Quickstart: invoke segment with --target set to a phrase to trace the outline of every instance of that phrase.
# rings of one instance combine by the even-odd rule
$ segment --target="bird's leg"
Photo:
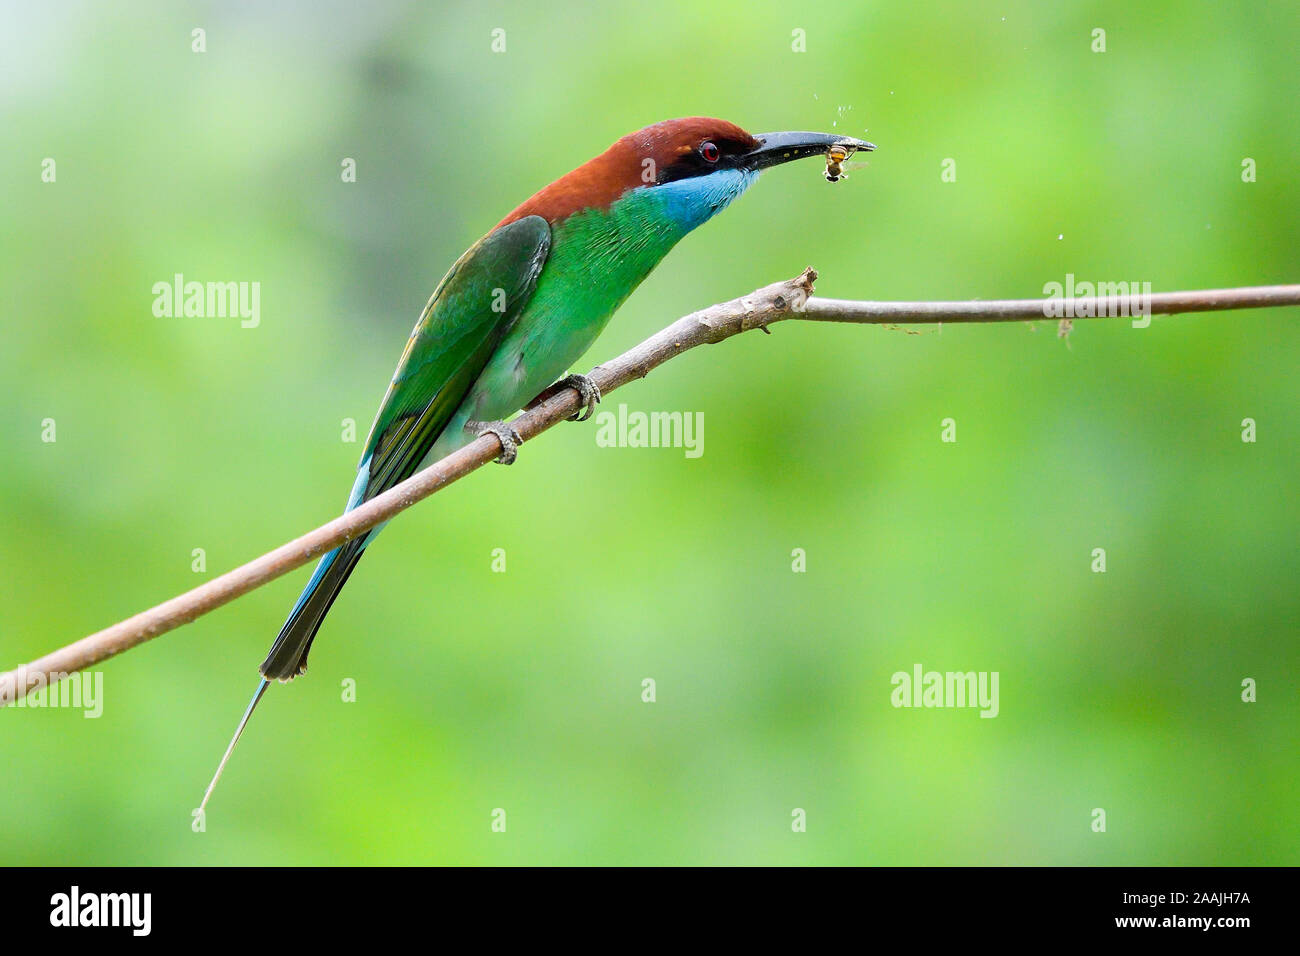
[[[501,445],[501,454],[494,460],[498,463],[505,465],[513,464],[517,458],[517,448],[523,441],[517,430],[511,425],[504,421],[481,422],[471,420],[466,422],[465,429],[474,433],[476,438],[491,433],[497,437]]]
[[[596,405],[600,402],[602,398],[599,388],[589,376],[574,373],[569,375],[557,382],[555,388],[560,389],[567,387],[571,387],[577,390],[582,404],[582,409],[567,419],[571,421],[586,421],[594,415]]]
[[[524,407],[525,412],[535,408],[565,389],[571,387],[578,391],[584,409],[570,417],[570,421],[584,421],[592,416],[595,404],[600,402],[602,397],[599,388],[590,377],[578,374],[570,374],[563,379],[556,381],[545,389]]]

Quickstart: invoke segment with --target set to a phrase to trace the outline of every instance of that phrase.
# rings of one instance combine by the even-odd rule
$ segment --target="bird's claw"
[[[556,388],[571,387],[577,390],[583,407],[567,420],[581,422],[590,419],[594,414],[596,405],[600,402],[602,398],[599,388],[591,378],[585,375],[577,374],[570,374],[556,384]]]
[[[494,421],[488,422],[468,421],[465,426],[467,430],[473,431],[477,438],[487,434],[496,436],[501,446],[501,453],[495,460],[498,464],[508,465],[513,464],[517,458],[517,448],[524,441],[516,429],[508,423],[503,421]]]

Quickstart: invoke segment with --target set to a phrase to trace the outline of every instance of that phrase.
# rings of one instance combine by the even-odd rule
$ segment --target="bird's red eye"
[[[700,154],[708,163],[716,163],[720,157],[720,151],[717,145],[710,141],[705,141],[700,148]]]

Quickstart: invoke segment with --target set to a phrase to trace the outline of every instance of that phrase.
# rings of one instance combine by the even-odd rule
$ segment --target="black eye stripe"
[[[731,140],[713,138],[696,141],[694,148],[687,147],[670,163],[657,169],[656,183],[661,184],[695,176],[706,175],[720,169],[732,168],[751,147],[747,144]],[[706,155],[706,147],[712,147],[711,158]]]

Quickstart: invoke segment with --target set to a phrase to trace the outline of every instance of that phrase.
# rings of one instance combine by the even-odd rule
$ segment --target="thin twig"
[[[498,438],[487,433],[358,508],[250,562],[163,603],[0,676],[0,706],[187,623],[319,557],[495,459],[502,452]],[[746,296],[691,313],[593,372],[590,376],[605,396],[689,349],[791,318],[864,324],[988,322],[1053,318],[1042,299],[1003,301],[932,302],[869,302],[810,298],[817,272],[810,268],[797,278],[769,285]],[[1141,315],[1148,305],[1151,315],[1300,304],[1300,284],[1154,294],[1143,300],[1136,296],[1055,300],[1068,316]],[[525,442],[564,420],[581,407],[577,390],[565,387],[524,412],[511,422]]]
[[[1274,285],[1223,289],[1154,293],[1144,299],[1139,295],[1098,296],[1067,299],[988,300],[917,302],[878,302],[812,298],[800,318],[832,322],[877,324],[976,323],[1050,319],[1067,316],[1073,319],[1184,313],[1270,307],[1300,304],[1300,285]],[[1056,305],[1058,312],[1049,311],[1045,305]]]

